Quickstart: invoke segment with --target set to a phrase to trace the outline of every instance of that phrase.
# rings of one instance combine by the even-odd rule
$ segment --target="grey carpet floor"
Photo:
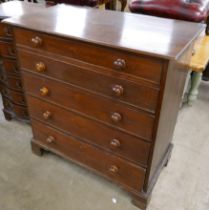
[[[32,154],[30,148],[30,140],[32,135],[30,126],[13,121],[9,122],[5,121],[1,112],[0,119],[0,210],[111,210],[137,210],[130,202],[130,197],[117,186],[94,174],[70,162],[68,162],[52,154],[46,154],[42,157],[38,157]],[[209,88],[208,84],[202,83],[200,90],[199,100],[191,107],[184,107],[180,111],[173,141],[175,145],[170,163],[162,172],[154,190],[152,198],[148,210],[209,210]]]

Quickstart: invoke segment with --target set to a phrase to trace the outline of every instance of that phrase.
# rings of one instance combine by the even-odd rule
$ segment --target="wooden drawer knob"
[[[16,87],[21,88],[22,88],[22,85],[20,81],[17,81],[16,83]]]
[[[55,142],[55,138],[53,136],[49,136],[48,138],[47,136],[46,142],[50,144]]]
[[[113,165],[111,167],[110,165],[109,172],[116,174],[117,172],[118,174],[119,168],[117,166]]]
[[[7,101],[5,101],[5,106],[7,107],[11,107],[11,104]]]
[[[124,91],[123,87],[120,85],[115,85],[112,89],[115,95],[118,96],[122,96]]]
[[[43,118],[46,120],[50,118],[52,114],[51,113],[50,111],[45,111],[43,114]]]
[[[113,62],[113,65],[116,70],[121,70],[125,69],[126,65],[126,64],[125,60],[121,59],[117,59],[117,60]]]
[[[49,92],[48,88],[44,87],[43,86],[40,90],[40,94],[43,96],[47,96],[49,93]]]
[[[13,70],[15,73],[19,73],[18,67],[17,66],[13,66]]]
[[[34,47],[38,47],[42,45],[42,39],[39,37],[37,36],[31,39],[32,44]]]
[[[3,75],[1,75],[0,78],[4,83],[6,81],[6,77]]]
[[[115,139],[113,139],[110,143],[111,148],[115,149],[120,147],[121,144],[119,140]]]
[[[119,113],[116,112],[112,114],[111,117],[112,121],[116,123],[121,121],[122,117],[123,116]]]
[[[24,104],[25,104],[25,100],[23,96],[20,100],[21,103]]]
[[[42,73],[40,72],[45,72],[46,71],[46,67],[44,63],[43,62],[39,62],[35,64],[35,68],[37,72]]]
[[[9,47],[8,50],[9,55],[11,56],[15,56],[15,50],[13,48]]]
[[[4,95],[8,95],[8,93],[6,89],[2,89],[2,94]]]
[[[9,26],[5,26],[4,28],[4,32],[6,36],[12,36],[12,32],[10,27]]]

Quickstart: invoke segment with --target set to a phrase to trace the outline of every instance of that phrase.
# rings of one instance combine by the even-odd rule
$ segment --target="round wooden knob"
[[[119,140],[115,139],[113,139],[110,143],[111,148],[115,149],[120,147],[120,145],[121,145]]]
[[[126,67],[126,63],[125,60],[121,59],[117,59],[117,60],[113,62],[114,68],[117,70],[122,70]]]
[[[46,120],[50,118],[51,116],[51,112],[49,111],[45,111],[43,114],[43,118]]]
[[[120,121],[121,121],[122,117],[120,113],[115,112],[115,114],[114,112],[111,116],[112,121],[116,123]]]
[[[18,67],[17,66],[13,66],[13,70],[15,73],[19,73]]]
[[[5,101],[5,105],[6,107],[10,107],[11,104],[7,101]]]
[[[42,62],[38,62],[40,63],[36,63],[35,66],[37,72],[42,73],[40,72],[45,72],[46,68],[45,64]]]
[[[55,138],[53,136],[49,136],[48,138],[47,136],[46,142],[50,144],[55,142]]]
[[[15,56],[15,50],[14,49],[10,47],[9,49],[8,47],[8,52],[10,56]]]
[[[31,39],[32,44],[34,47],[38,47],[42,45],[42,39],[39,37],[37,36]]]
[[[18,88],[22,88],[22,85],[20,81],[17,81],[16,84],[17,89]]]
[[[4,28],[4,32],[6,36],[12,36],[12,31],[10,27],[9,26],[5,26]]]
[[[0,79],[5,82],[6,80],[6,78],[3,74],[2,76],[1,74]]]
[[[123,87],[120,85],[115,85],[112,89],[115,95],[118,96],[122,96],[124,91]]]
[[[23,96],[20,100],[20,101],[23,105],[25,102],[25,100]]]
[[[44,87],[43,86],[40,90],[40,94],[43,96],[47,96],[49,93],[49,92],[48,88]]]
[[[2,89],[2,94],[4,95],[8,95],[8,93],[6,89]]]
[[[110,165],[109,172],[116,174],[114,173],[118,173],[119,169],[117,166],[113,165],[111,167]]]

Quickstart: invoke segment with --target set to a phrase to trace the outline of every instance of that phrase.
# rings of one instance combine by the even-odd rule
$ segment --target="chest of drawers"
[[[115,12],[76,8],[68,6],[57,6],[35,16],[24,16],[7,20],[5,24],[12,25],[16,43],[17,53],[33,130],[32,151],[40,156],[45,149],[88,168],[118,184],[132,194],[134,204],[142,208],[146,208],[154,185],[163,167],[168,162],[172,147],[171,141],[187,73],[184,66],[190,59],[194,40],[204,29],[203,25],[191,23],[184,32],[186,22],[168,20],[150,17]]]
[[[27,108],[23,91],[22,82],[20,76],[19,68],[17,62],[15,49],[13,41],[13,34],[10,26],[6,25],[1,21],[9,17],[17,16],[34,13],[42,10],[46,9],[46,6],[37,4],[17,1],[13,1],[11,2],[7,2],[0,4],[0,54],[1,58],[0,81],[0,85],[3,103],[4,108],[3,109],[4,115],[7,120],[15,119],[23,121],[28,122],[29,118]]]

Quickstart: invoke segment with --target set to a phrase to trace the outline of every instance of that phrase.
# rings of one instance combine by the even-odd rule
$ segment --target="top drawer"
[[[136,77],[140,77],[151,81],[158,84],[160,83],[161,74],[162,70],[163,60],[160,59],[142,55],[138,55],[133,53],[128,53],[124,51],[109,48],[91,44],[71,39],[63,39],[37,32],[25,30],[19,28],[15,28],[14,32],[16,39],[16,43],[19,45],[24,45],[24,47],[29,47],[35,49],[41,50],[80,60],[86,63],[89,63],[122,72],[125,74],[129,74]]]

